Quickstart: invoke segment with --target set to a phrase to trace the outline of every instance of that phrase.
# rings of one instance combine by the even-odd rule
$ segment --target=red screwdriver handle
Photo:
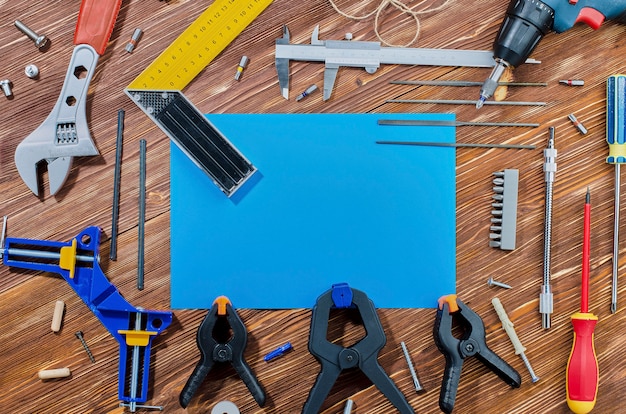
[[[117,16],[121,6],[122,0],[82,0],[78,17],[74,38],[74,45],[87,44],[93,47],[99,55],[103,54],[113,30]]]
[[[594,330],[598,320],[597,316],[590,313],[583,313],[579,312],[572,315],[572,322],[574,333],[574,339],[572,348],[567,365],[566,382],[567,403],[571,411],[578,414],[585,414],[590,412],[593,408],[595,404],[597,395],[599,379],[599,369],[594,346]]]

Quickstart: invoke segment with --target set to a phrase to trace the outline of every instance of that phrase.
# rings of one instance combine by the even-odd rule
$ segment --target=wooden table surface
[[[406,79],[484,80],[490,70],[482,69],[383,65],[374,75],[355,68],[340,68],[332,98],[325,103],[319,91],[299,103],[293,98],[313,83],[322,86],[323,64],[292,62],[291,100],[281,98],[274,63],[274,40],[281,36],[282,24],[289,24],[293,43],[307,43],[316,24],[320,24],[321,39],[342,39],[347,31],[357,40],[376,41],[373,18],[357,21],[340,16],[326,0],[299,2],[277,0],[184,90],[187,97],[205,113],[455,112],[460,121],[539,122],[540,128],[460,127],[457,131],[458,142],[535,144],[536,150],[457,149],[457,294],[484,319],[488,345],[521,373],[522,388],[511,389],[474,358],[465,363],[456,402],[456,413],[566,413],[565,370],[572,339],[570,317],[579,307],[584,194],[590,187],[592,207],[590,312],[599,316],[595,340],[601,375],[595,413],[625,413],[623,394],[626,360],[618,354],[626,345],[624,334],[626,282],[620,281],[618,312],[610,313],[613,231],[614,169],[605,162],[605,83],[608,76],[622,71],[626,46],[624,27],[609,22],[596,32],[581,24],[565,34],[548,34],[532,55],[543,63],[519,67],[514,74],[516,81],[548,82],[548,87],[509,88],[507,100],[546,101],[546,107],[485,107],[477,112],[473,106],[385,104],[387,98],[476,99],[479,88],[419,87],[390,85],[388,81]],[[106,231],[101,245],[101,268],[130,303],[150,309],[169,309],[169,225],[170,221],[169,140],[123,93],[123,89],[208,6],[208,2],[139,0],[124,0],[112,37],[92,80],[87,108],[90,130],[101,155],[76,158],[67,182],[56,196],[50,196],[45,176],[45,194],[40,199],[31,193],[21,180],[14,163],[15,146],[44,120],[58,97],[73,47],[72,40],[80,3],[76,0],[38,2],[21,0],[2,3],[3,17],[0,26],[1,77],[12,80],[14,97],[1,97],[0,214],[9,216],[8,236],[67,242],[87,226],[100,226]],[[19,413],[122,413],[117,396],[118,344],[61,277],[1,267],[0,277],[0,411]],[[268,393],[267,407],[259,408],[232,368],[217,369],[208,376],[186,411],[180,408],[177,397],[200,357],[194,337],[206,310],[174,311],[174,323],[154,341],[149,404],[164,406],[164,412],[208,413],[218,400],[232,400],[243,413],[299,413],[321,367],[307,349],[311,309],[269,311],[241,309],[250,337],[245,357]],[[436,413],[445,360],[431,338],[435,309],[379,309],[388,341],[378,360],[418,413]],[[421,33],[416,47],[490,50],[506,8],[506,1],[451,1],[436,12],[420,15]],[[512,167],[520,171],[516,250],[508,252],[488,247],[492,172]],[[555,127],[558,153],[552,229],[552,286],[555,301],[551,329],[542,329],[538,303],[543,273],[544,196],[543,155],[550,125]],[[342,375],[323,405],[323,413],[341,413],[347,398],[355,400],[357,413],[388,413],[396,410],[362,373],[350,372]],[[135,289],[138,216],[138,140],[147,139],[146,287],[142,292]],[[118,261],[109,260],[117,110],[126,110],[121,187]],[[534,384],[504,331],[490,301],[497,295],[508,312],[540,381]],[[386,39],[402,44],[413,38],[414,20],[389,8],[382,13],[380,29]],[[364,332],[341,317],[332,320],[331,336],[345,346],[356,341]],[[40,51],[12,25],[17,18],[52,40],[48,50]],[[416,394],[399,343],[405,341],[425,391]],[[71,367],[71,378],[42,382],[36,376],[40,369]],[[49,330],[55,300],[67,303],[63,327],[58,334]],[[373,10],[378,2],[339,1],[339,7],[353,15]],[[261,357],[288,339],[295,350],[268,365]],[[135,27],[145,32],[133,54],[123,50]],[[73,333],[82,330],[97,362],[92,364]],[[237,64],[244,53],[251,61],[239,83],[233,79]],[[33,63],[41,69],[40,78],[33,81],[24,75],[24,66]],[[590,132],[582,136],[566,117],[573,112]],[[514,286],[510,291],[486,286],[489,276]],[[584,79],[585,87],[560,86],[558,79]],[[622,246],[620,266],[626,260]],[[442,4],[426,1],[427,7]]]

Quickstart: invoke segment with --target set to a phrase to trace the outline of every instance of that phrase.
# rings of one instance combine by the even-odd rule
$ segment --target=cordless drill
[[[558,33],[564,32],[580,22],[585,23],[594,29],[598,29],[605,20],[613,20],[622,23],[626,23],[626,0],[511,0],[504,20],[494,43],[494,57],[496,64],[491,74],[483,84],[476,107],[481,108],[484,102],[492,96],[505,69],[509,67],[516,67],[526,60],[543,36],[552,30]]]

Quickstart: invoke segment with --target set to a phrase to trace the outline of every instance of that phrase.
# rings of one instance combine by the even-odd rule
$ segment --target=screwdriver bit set
[[[489,243],[490,247],[499,248],[503,250],[514,250],[516,243],[516,226],[517,212],[518,192],[519,170],[515,169],[506,169],[503,171],[494,172],[493,186],[494,195],[492,195],[493,202],[493,206],[490,230]]]

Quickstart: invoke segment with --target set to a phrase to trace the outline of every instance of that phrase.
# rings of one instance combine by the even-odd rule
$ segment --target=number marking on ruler
[[[273,0],[216,0],[164,51],[129,85],[127,89],[181,90],[186,86],[220,53],[264,10],[271,4]]]

